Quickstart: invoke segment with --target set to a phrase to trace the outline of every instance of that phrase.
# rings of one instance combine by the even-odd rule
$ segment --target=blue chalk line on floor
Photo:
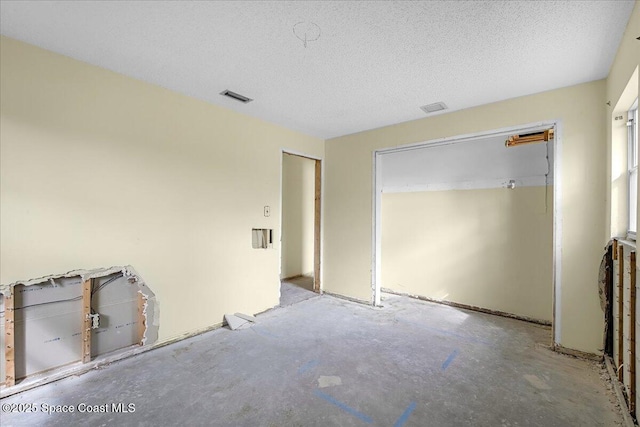
[[[306,372],[310,370],[319,365],[319,361],[315,360],[311,360],[302,366],[298,369],[298,374],[301,374]]]
[[[276,339],[280,338],[280,336],[275,334],[264,328],[254,326],[250,328],[252,330],[259,335],[270,338],[276,338]]]
[[[477,338],[473,336],[459,334],[448,330],[427,326],[422,323],[401,317],[395,315],[395,319],[403,323],[418,327],[418,328],[457,338],[468,342],[490,346],[495,344],[487,340]]]
[[[358,411],[341,402],[329,395],[319,390],[315,390],[314,393],[316,396],[320,397],[345,411],[350,414],[354,416],[367,423],[372,423],[373,421],[372,419]]]
[[[415,402],[411,402],[410,404],[404,412],[398,419],[394,425],[394,427],[402,427],[406,422],[416,407],[416,403]]]
[[[458,351],[459,350],[455,349],[442,364],[442,369],[443,371],[447,369],[447,368],[452,362],[456,357],[458,355]]]

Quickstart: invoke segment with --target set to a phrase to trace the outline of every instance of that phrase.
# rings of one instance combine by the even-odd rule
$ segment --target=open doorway
[[[321,160],[283,151],[282,158],[282,176],[281,259],[280,271],[281,283],[281,305],[288,305],[308,298],[321,292],[320,272],[321,176]]]
[[[456,137],[382,150],[374,152],[373,303],[380,306],[381,292],[400,293],[438,302],[552,325],[551,338],[554,344],[560,342],[560,253],[561,229],[559,156],[560,150],[558,123],[548,122]],[[506,141],[513,133],[524,136],[547,132],[553,136],[545,143],[507,147]]]

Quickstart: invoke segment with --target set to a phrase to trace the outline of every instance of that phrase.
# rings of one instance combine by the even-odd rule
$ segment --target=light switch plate
[[[269,217],[270,215],[270,206],[264,206],[264,215],[265,217]]]

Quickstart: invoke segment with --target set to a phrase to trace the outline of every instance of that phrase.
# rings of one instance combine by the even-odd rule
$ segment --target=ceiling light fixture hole
[[[307,46],[308,42],[319,40],[321,32],[320,27],[316,24],[312,22],[303,22],[305,21],[297,23],[293,26],[293,32],[295,36],[303,42],[305,49]]]

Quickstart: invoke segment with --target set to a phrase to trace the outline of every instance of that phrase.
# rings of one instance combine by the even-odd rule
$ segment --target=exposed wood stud
[[[623,378],[623,370],[621,368],[623,364],[623,349],[624,337],[623,332],[624,326],[623,318],[624,320],[624,304],[623,306],[624,290],[623,284],[624,276],[624,250],[622,245],[618,245],[618,287],[617,285],[618,292],[618,351],[617,364],[618,378],[621,382]]]
[[[635,334],[636,336],[636,252],[632,251],[630,254],[630,297],[629,303],[630,311],[629,350],[630,348],[629,371],[630,376],[629,383],[630,388],[629,399],[629,409],[631,414],[635,417],[636,407],[636,343]]]
[[[513,135],[509,137],[505,143],[506,147],[511,147],[524,144],[537,143],[542,142],[546,142],[554,138],[554,129],[548,129],[550,130],[541,131],[536,133],[521,135]]]
[[[14,287],[11,287],[8,295],[4,295],[5,311],[5,386],[10,387],[15,385],[15,348],[14,325],[15,321],[14,304],[15,304],[14,297]]]
[[[91,359],[91,329],[92,323],[90,315],[91,311],[91,302],[92,280],[90,279],[83,282],[82,315],[83,322],[82,337],[82,362],[87,364]]]
[[[321,264],[321,242],[320,238],[321,228],[321,184],[322,166],[320,160],[315,160],[315,181],[314,226],[314,283],[313,287],[314,291],[319,293],[321,288],[320,278]]]
[[[615,264],[613,259],[615,254],[614,250],[616,250],[613,245],[608,248],[606,259],[606,279],[607,309],[605,315],[605,320],[607,329],[607,333],[605,349],[605,354],[613,355],[614,343],[614,321],[613,312],[614,300],[613,302],[614,294],[614,268]]]
[[[138,341],[139,345],[143,345],[143,340],[146,329],[146,318],[144,314],[145,297],[139,291],[137,297],[137,312],[138,318],[137,323],[138,327],[137,329]]]
[[[617,255],[618,251],[618,242],[615,238],[613,241],[613,260],[617,260],[618,259]]]

